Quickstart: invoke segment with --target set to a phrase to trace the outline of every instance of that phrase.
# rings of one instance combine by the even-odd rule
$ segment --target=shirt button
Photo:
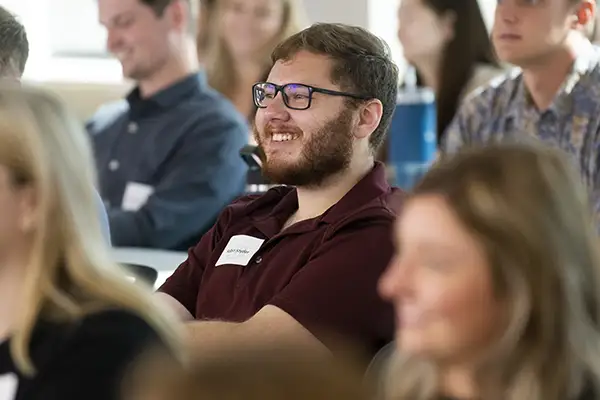
[[[129,133],[133,134],[137,132],[138,130],[138,124],[134,122],[130,122],[127,128]]]
[[[120,163],[116,160],[111,160],[108,165],[109,170],[111,171],[115,171],[119,169],[120,165]]]
[[[255,262],[256,264],[260,264],[262,262],[262,258],[263,257],[260,256],[256,257]]]

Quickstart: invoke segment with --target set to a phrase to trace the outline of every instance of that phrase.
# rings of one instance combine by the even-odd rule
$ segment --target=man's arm
[[[393,250],[391,239],[392,220],[383,220],[366,219],[337,233],[320,247],[311,259],[292,279],[285,289],[269,301],[267,305],[248,321],[237,324],[214,321],[199,321],[188,324],[190,346],[198,351],[231,341],[252,343],[258,340],[288,340],[319,349],[328,348],[335,351],[337,337],[367,345],[378,340],[391,340],[393,333],[393,316],[391,307],[379,298],[376,288],[379,277],[390,261]]]
[[[176,299],[170,295],[162,292],[157,292],[155,295],[157,302],[168,311],[172,313],[178,319],[184,322],[194,321],[194,317],[186,307]]]
[[[173,273],[158,290],[155,296],[157,301],[168,310],[183,321],[193,320],[194,318],[198,293],[205,265],[205,259],[202,255],[207,255],[210,250],[208,246],[212,240],[211,238],[214,228],[204,235],[199,244],[194,248],[189,250],[188,257]]]
[[[168,310],[176,315],[183,321],[193,320],[196,312],[196,303],[203,273],[208,259],[213,251],[215,243],[219,240],[230,221],[231,217],[230,207],[227,207],[221,214],[214,225],[207,233],[203,235],[199,243],[193,248],[188,251],[188,257],[163,284],[158,290],[156,294],[156,300],[160,303]]]
[[[236,120],[225,116],[216,116],[203,125],[194,127],[195,132],[190,132],[164,168],[165,174],[144,206],[136,211],[127,211],[120,209],[109,209],[109,215],[113,245],[118,246],[134,246],[164,248],[174,248],[194,236],[209,228],[222,208],[243,191],[246,177],[246,167],[238,152],[247,141],[247,127]]]
[[[236,323],[216,321],[195,321],[187,324],[188,335],[187,339],[189,347],[194,353],[200,355],[207,351],[233,344],[246,345],[253,345],[261,341],[269,342],[276,341],[280,343],[288,341],[296,345],[303,346],[307,349],[313,349],[318,352],[327,353],[327,349],[314,335],[291,316],[276,306],[267,305],[246,322],[242,323]]]

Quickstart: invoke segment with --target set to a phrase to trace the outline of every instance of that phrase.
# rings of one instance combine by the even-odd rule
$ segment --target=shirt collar
[[[576,57],[571,69],[560,88],[558,93],[550,107],[550,109],[558,115],[570,114],[572,107],[574,90],[577,84],[585,76],[598,64],[598,57],[597,52],[593,45],[586,39],[580,42],[576,49]]]
[[[333,206],[322,215],[320,219],[324,222],[332,224],[346,217],[347,215],[356,211],[363,205],[376,198],[392,190],[386,178],[385,167],[382,163],[376,162],[372,170],[364,177],[341,199]]]
[[[198,72],[187,76],[147,98],[142,98],[140,94],[139,87],[136,86],[127,96],[127,100],[131,108],[135,108],[141,105],[150,103],[154,105],[157,105],[162,108],[169,108],[174,106],[191,93],[202,91],[206,86],[206,79],[204,73]]]
[[[376,162],[374,168],[353,187],[345,196],[319,217],[299,223],[291,227],[285,233],[300,233],[316,229],[319,224],[323,223],[332,224],[344,218],[349,214],[355,212],[368,202],[386,193],[390,193],[394,190],[389,185],[386,178],[385,167],[382,163]],[[254,221],[255,226],[269,237],[275,232],[279,232],[284,223],[298,208],[297,190],[288,186],[271,189],[265,196],[269,196],[271,191],[275,196],[279,192],[280,199],[273,209],[265,217],[260,217]],[[392,203],[392,207],[398,206]]]
[[[579,42],[575,49],[576,57],[572,66],[569,72],[565,78],[548,110],[554,113],[559,117],[570,113],[571,107],[573,100],[572,96],[574,88],[581,78],[589,73],[598,63],[598,51],[586,38]],[[511,110],[510,116],[514,117],[519,111],[525,109],[526,106],[531,106],[531,100],[521,73],[517,79],[518,79],[515,97],[516,104]]]

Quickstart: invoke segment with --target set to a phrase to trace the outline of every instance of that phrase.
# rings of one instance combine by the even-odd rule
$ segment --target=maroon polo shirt
[[[189,253],[188,258],[163,285],[159,290],[177,299],[197,320],[246,321],[266,305],[276,306],[290,315],[330,348],[334,345],[330,338],[337,335],[373,353],[393,338],[393,314],[390,306],[381,300],[377,293],[377,281],[389,262],[393,253],[392,228],[398,201],[403,197],[399,189],[391,188],[386,181],[384,166],[378,162],[371,172],[360,181],[337,203],[319,217],[299,222],[282,231],[283,224],[298,208],[296,189],[288,187],[277,187],[260,196],[246,197],[230,205],[223,211],[216,224]],[[239,264],[222,264],[222,256],[224,252]],[[238,243],[249,241],[251,245],[245,246]]]

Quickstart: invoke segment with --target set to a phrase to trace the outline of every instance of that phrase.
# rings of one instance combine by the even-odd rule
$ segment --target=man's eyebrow
[[[111,18],[107,21],[100,21],[104,26],[108,22],[113,23],[118,22],[124,19],[130,18],[134,15],[132,11],[127,10],[115,15],[110,17]]]

